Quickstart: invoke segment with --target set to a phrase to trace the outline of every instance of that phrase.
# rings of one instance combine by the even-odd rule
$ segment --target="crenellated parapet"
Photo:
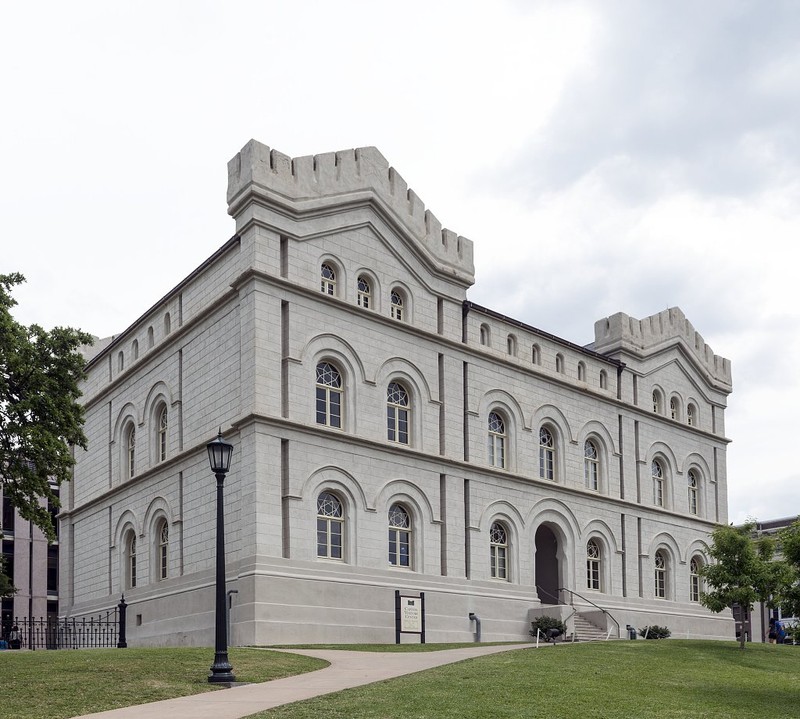
[[[374,146],[317,155],[292,158],[251,139],[228,164],[228,184],[227,197],[230,214],[235,217],[254,196],[285,205],[289,200],[297,212],[312,211],[332,205],[350,204],[361,199],[374,200],[402,224],[429,256],[451,274],[455,272],[461,281],[474,284],[473,242],[444,228],[400,175]]]
[[[594,349],[599,352],[612,355],[617,352],[626,352],[634,356],[645,357],[676,343],[681,344],[686,350],[721,388],[730,392],[732,387],[731,365],[730,360],[715,354],[711,348],[694,328],[680,308],[674,307],[640,320],[620,312],[595,322],[595,336]]]

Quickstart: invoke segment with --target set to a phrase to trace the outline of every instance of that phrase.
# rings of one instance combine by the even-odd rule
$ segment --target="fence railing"
[[[4,620],[0,628],[0,636],[8,643],[9,648],[32,649],[58,649],[109,648],[127,648],[126,635],[126,603],[123,596],[117,606],[112,609],[94,616],[75,618],[63,618],[21,617]]]

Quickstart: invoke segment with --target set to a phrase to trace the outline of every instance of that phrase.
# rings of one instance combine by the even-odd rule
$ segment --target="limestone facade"
[[[529,621],[539,613],[569,615],[574,607],[616,636],[616,625],[667,624],[676,636],[733,637],[732,617],[710,614],[697,603],[695,569],[715,522],[727,522],[725,407],[731,388],[730,362],[715,355],[677,307],[639,321],[621,313],[596,322],[594,345],[582,347],[467,301],[467,289],[474,283],[473,244],[443,227],[374,147],[292,159],[251,140],[229,164],[228,208],[236,223],[235,236],[121,334],[93,350],[84,387],[89,449],[77,451],[74,481],[66,487],[61,521],[61,613],[77,617],[115,604],[123,592],[129,604],[129,641],[133,644],[213,644],[215,487],[204,448],[220,428],[235,448],[233,466],[224,486],[231,643],[394,642],[394,591],[426,594],[426,641],[471,641],[475,628],[470,612],[481,618],[483,641],[528,639]]]

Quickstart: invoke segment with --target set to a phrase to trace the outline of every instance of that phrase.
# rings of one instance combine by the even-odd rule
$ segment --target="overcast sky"
[[[800,310],[796,251],[800,231],[800,3],[771,1],[511,2],[300,2],[168,2],[51,2],[5,3],[0,14],[0,232],[0,272],[22,271],[28,283],[16,291],[20,322],[74,326],[104,337],[122,331],[234,233],[225,209],[226,162],[252,137],[293,157],[375,144],[445,226],[475,241],[476,280],[469,299],[579,344],[592,342],[594,320],[621,310],[638,319],[678,305],[717,354],[732,360],[734,387],[727,414],[730,519],[785,517],[800,514],[797,408],[800,404]]]

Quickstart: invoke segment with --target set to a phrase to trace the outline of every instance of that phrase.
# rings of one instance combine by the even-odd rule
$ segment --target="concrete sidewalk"
[[[237,719],[277,706],[428,669],[476,657],[508,651],[533,648],[532,643],[498,646],[476,645],[472,647],[439,651],[398,653],[358,652],[341,650],[278,650],[319,658],[330,662],[330,666],[317,671],[268,682],[241,686],[87,715],[76,719],[162,719]]]

